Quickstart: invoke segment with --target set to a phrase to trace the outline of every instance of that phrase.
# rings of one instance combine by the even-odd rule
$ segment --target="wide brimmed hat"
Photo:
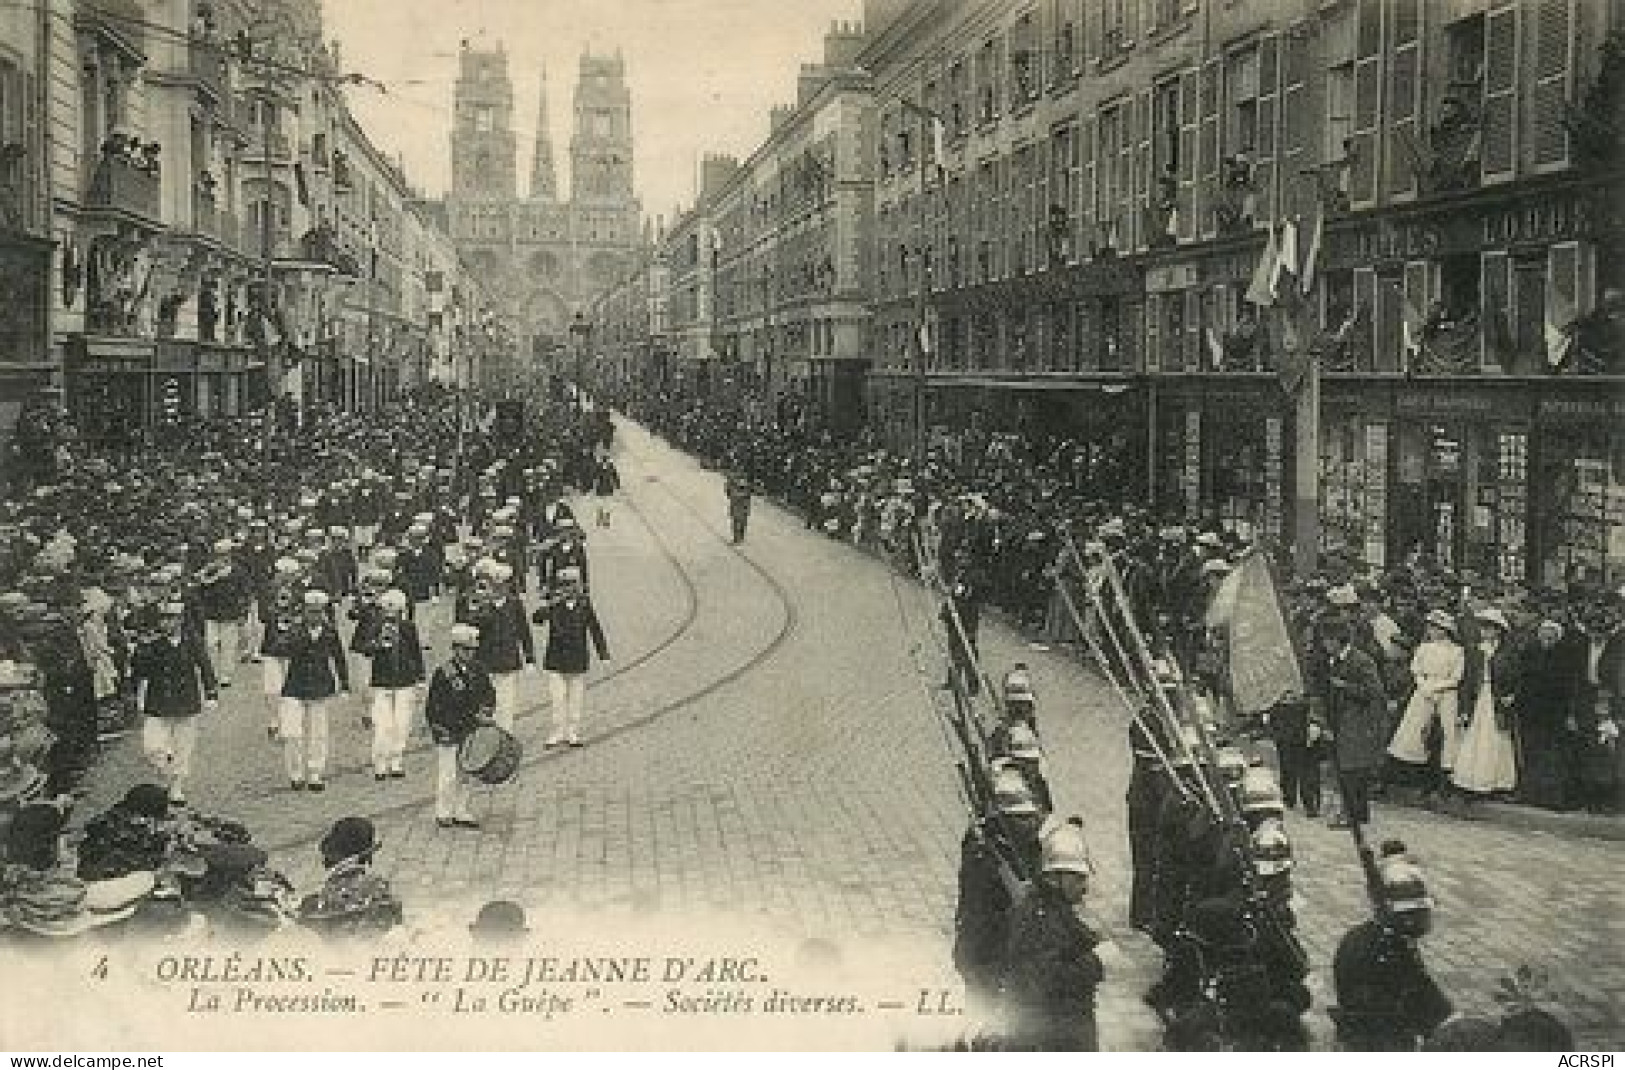
[[[1478,621],[1496,626],[1504,633],[1510,633],[1512,629],[1509,621],[1505,614],[1499,608],[1489,607],[1476,612],[1475,617]]]

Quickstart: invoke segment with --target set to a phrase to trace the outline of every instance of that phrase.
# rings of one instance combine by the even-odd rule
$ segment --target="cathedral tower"
[[[550,124],[546,73],[545,68],[542,73],[534,153],[529,196],[534,200],[557,201],[558,193]]]
[[[624,60],[618,51],[613,57],[582,56],[574,100],[574,128],[571,145],[571,200],[578,205],[624,205],[634,201],[632,164],[633,158],[630,93],[625,80]]]
[[[500,46],[494,51],[474,50],[465,40],[460,54],[461,72],[455,88],[453,129],[451,137],[452,161],[452,199],[467,201],[512,201],[517,195],[516,141],[513,126],[513,91],[506,52]]]

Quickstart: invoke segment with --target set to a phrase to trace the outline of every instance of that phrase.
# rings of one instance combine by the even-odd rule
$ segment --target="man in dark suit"
[[[329,615],[330,598],[324,591],[310,590],[303,597],[303,620],[290,636],[286,675],[283,682],[280,733],[284,746],[285,768],[293,790],[325,791],[324,779],[329,755],[329,709],[332,698],[350,691],[347,657],[338,632]]]
[[[1322,633],[1328,657],[1326,679],[1334,761],[1345,803],[1345,813],[1333,822],[1333,827],[1347,827],[1346,822],[1370,823],[1369,791],[1372,780],[1382,767],[1387,745],[1387,697],[1382,675],[1373,657],[1356,642],[1352,626],[1345,620],[1328,621]]]
[[[579,570],[565,568],[558,577],[562,592],[538,608],[533,617],[535,623],[548,625],[548,634],[543,663],[547,675],[552,708],[553,725],[545,746],[581,746],[580,730],[584,712],[585,680],[591,659],[588,640],[600,660],[609,662],[610,656],[605,636],[590,599],[584,588]]]
[[[166,779],[171,802],[183,804],[198,734],[200,714],[217,707],[218,689],[215,675],[198,637],[185,627],[185,607],[178,602],[168,602],[159,607],[160,634],[139,646],[131,662],[137,704],[144,715],[142,737],[144,754]]]
[[[1621,626],[1619,609],[1605,597],[1594,600],[1583,613],[1581,627],[1583,638],[1581,673],[1570,724],[1577,762],[1576,801],[1588,811],[1600,813],[1617,810],[1619,799],[1619,721],[1625,717],[1625,626]]]

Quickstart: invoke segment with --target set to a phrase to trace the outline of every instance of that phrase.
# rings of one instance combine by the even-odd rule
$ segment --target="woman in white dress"
[[[1477,649],[1468,661],[1462,717],[1464,728],[1451,782],[1463,792],[1480,796],[1512,790],[1516,785],[1516,751],[1511,729],[1512,706],[1512,662],[1506,641],[1511,628],[1504,613],[1494,607],[1476,613],[1482,635]]]
[[[1390,756],[1414,769],[1427,766],[1431,758],[1430,736],[1436,723],[1440,730],[1439,767],[1446,775],[1454,769],[1460,742],[1458,692],[1464,673],[1466,656],[1456,637],[1456,621],[1444,610],[1433,610],[1426,616],[1426,636],[1412,655],[1410,666],[1415,685],[1388,749]]]

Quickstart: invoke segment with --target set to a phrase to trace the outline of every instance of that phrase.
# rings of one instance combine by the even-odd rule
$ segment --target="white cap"
[[[392,588],[384,592],[379,599],[379,604],[385,609],[403,613],[408,604],[407,595],[401,590]]]
[[[290,557],[281,557],[275,561],[273,567],[275,572],[285,574],[292,574],[300,571],[300,565],[298,561]]]
[[[1041,868],[1043,872],[1073,872],[1088,876],[1092,869],[1089,853],[1081,825],[1071,820],[1061,824],[1042,839]]]
[[[330,597],[326,592],[314,589],[306,592],[303,597],[303,605],[308,608],[326,608],[330,603]]]
[[[455,645],[473,645],[479,642],[479,631],[476,627],[466,624],[456,624],[450,630],[450,642]]]

